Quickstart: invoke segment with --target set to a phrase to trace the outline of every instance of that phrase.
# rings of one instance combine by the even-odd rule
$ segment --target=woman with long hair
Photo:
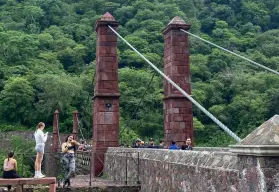
[[[76,150],[80,144],[76,141],[74,140],[74,136],[72,135],[68,135],[66,138],[65,142],[62,145],[62,153],[64,154],[62,158],[62,162],[64,166],[65,170],[65,175],[63,185],[63,189],[67,184],[69,188],[71,186],[70,179],[74,176],[75,172],[75,155],[74,155]]]
[[[42,178],[46,176],[41,173],[41,166],[43,158],[44,152],[45,143],[47,139],[48,135],[48,131],[45,135],[43,131],[45,127],[45,124],[42,122],[41,121],[38,125],[34,135],[36,143],[35,149],[37,153],[35,163],[35,174],[34,178]]]
[[[11,179],[16,178],[20,178],[20,177],[17,173],[17,162],[15,158],[14,160],[14,152],[12,151],[11,150],[8,154],[8,159],[7,157],[4,161],[3,170],[4,170],[3,174],[3,178]],[[11,186],[8,186],[8,190],[12,189],[11,188]]]

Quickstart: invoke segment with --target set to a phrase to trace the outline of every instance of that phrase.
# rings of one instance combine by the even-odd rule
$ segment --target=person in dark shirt
[[[154,144],[154,141],[156,141],[152,138],[149,139],[149,145],[148,143],[147,148],[156,148]]]
[[[134,143],[133,148],[142,148],[141,142],[143,142],[139,139],[137,139],[135,145]]]
[[[187,137],[186,144],[181,147],[181,150],[193,150],[193,147],[191,145],[191,140],[192,139],[188,138]]]

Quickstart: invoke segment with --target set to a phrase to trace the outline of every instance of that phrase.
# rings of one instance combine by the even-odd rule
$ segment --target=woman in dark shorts
[[[17,173],[17,162],[14,158],[14,152],[12,151],[11,150],[8,154],[8,159],[7,157],[4,161],[3,169],[4,167],[3,171],[4,170],[3,174],[3,178],[12,179],[16,178],[20,178],[20,177]],[[11,186],[8,186],[8,190],[12,189],[11,188]]]

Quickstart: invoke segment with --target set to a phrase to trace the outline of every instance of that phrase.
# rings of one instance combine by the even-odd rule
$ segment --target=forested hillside
[[[44,121],[50,129],[55,109],[60,110],[60,132],[70,132],[72,128],[72,113],[76,108],[81,114],[81,127],[86,138],[92,136],[92,102],[93,88],[92,84],[95,67],[96,35],[94,28],[95,22],[107,11],[111,13],[120,24],[119,33],[162,70],[163,66],[163,41],[162,30],[174,16],[179,16],[192,25],[191,32],[273,69],[279,71],[279,0],[133,0],[0,0],[0,130],[23,129],[34,129],[38,121]],[[191,37],[190,39],[192,95],[199,102],[222,122],[242,138],[267,119],[279,112],[279,76],[266,71]],[[163,79],[156,74],[147,92],[137,111],[132,115],[154,73],[140,57],[119,40],[118,50],[119,58],[119,79],[121,114],[121,139],[127,142],[131,139],[138,137],[144,139],[148,137],[163,138]],[[194,120],[196,144],[211,146],[218,146],[227,145],[233,141],[217,126],[198,109],[194,107]]]

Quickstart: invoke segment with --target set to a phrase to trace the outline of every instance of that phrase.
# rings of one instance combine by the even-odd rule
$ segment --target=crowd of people
[[[61,161],[64,167],[64,173],[63,187],[71,187],[71,179],[75,174],[75,152],[78,150],[83,151],[87,151],[87,146],[86,141],[82,140],[81,143],[75,141],[73,135],[67,135],[65,142],[61,145],[62,156]],[[42,178],[46,177],[41,170],[42,162],[44,154],[45,144],[48,138],[48,132],[44,133],[45,124],[41,121],[37,126],[34,136],[36,144],[35,147],[36,154],[36,158],[34,166],[35,171],[34,178]],[[14,151],[8,152],[8,157],[4,160],[3,169],[4,170],[3,174],[3,178],[12,179],[17,178],[21,178],[17,172],[17,162],[14,156]],[[8,190],[9,192],[12,186],[8,186]]]
[[[191,144],[191,139],[189,138],[187,138],[183,145],[182,145],[180,149],[176,144],[176,141],[172,141],[170,146],[165,145],[165,144],[164,140],[160,140],[158,145],[155,145],[155,141],[152,137],[151,139],[150,137],[149,142],[145,142],[140,139],[137,139],[133,145],[132,144],[132,148],[153,148],[162,149],[179,150],[193,150],[193,148]],[[124,146],[122,145],[121,145],[122,147]]]
[[[61,161],[64,167],[65,172],[64,177],[63,183],[63,187],[71,187],[71,179],[75,174],[75,153],[77,150],[82,151],[88,151],[88,146],[85,140],[81,140],[80,142],[75,141],[73,135],[67,135],[65,142],[61,145],[62,156]],[[48,138],[48,132],[44,133],[45,124],[41,121],[37,126],[34,136],[36,144],[35,147],[36,154],[36,158],[34,166],[35,171],[34,178],[43,178],[46,176],[42,173],[41,169],[44,152],[45,144]],[[188,137],[184,144],[179,148],[174,140],[170,146],[165,146],[164,140],[160,140],[158,145],[155,144],[155,140],[150,137],[149,142],[145,142],[138,138],[132,146],[134,148],[155,148],[159,149],[182,150],[193,150],[193,147],[191,145],[191,139]],[[14,178],[21,178],[17,173],[17,162],[14,156],[14,152],[10,151],[7,158],[4,161],[3,170],[4,170],[3,174],[3,178],[13,179]],[[12,186],[8,186],[8,190],[10,190]],[[125,147],[122,144],[121,147]]]

